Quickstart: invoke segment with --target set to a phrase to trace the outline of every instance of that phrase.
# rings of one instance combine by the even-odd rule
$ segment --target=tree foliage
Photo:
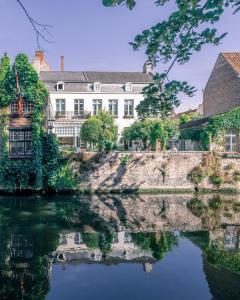
[[[47,188],[55,189],[62,175],[60,171],[64,166],[64,162],[61,158],[56,139],[44,132],[43,127],[44,117],[44,110],[47,100],[48,93],[43,83],[39,80],[38,75],[28,60],[28,57],[24,54],[18,54],[15,59],[14,63],[11,67],[10,60],[6,55],[1,59],[0,72],[0,108],[1,112],[0,127],[1,154],[0,171],[0,186],[6,190],[11,192],[17,190],[32,188],[36,190]],[[33,102],[33,111],[31,116],[32,132],[32,157],[18,160],[9,159],[7,120],[8,118],[7,109],[11,102],[17,100],[16,79],[15,73],[17,69],[19,76],[19,82],[24,100]],[[48,184],[53,176],[55,179],[55,186]]]
[[[90,148],[96,149],[100,151],[105,150],[109,151],[109,150],[113,149],[116,143],[117,139],[117,128],[115,124],[114,123],[114,117],[112,114],[103,111],[99,115],[95,116],[93,116],[87,120],[86,120],[81,129],[81,136],[82,140],[90,145]]]
[[[171,120],[149,119],[148,120],[138,121],[134,122],[131,127],[125,129],[124,134],[124,138],[133,141],[141,141],[144,149],[145,150],[150,148],[155,149],[157,142],[160,142],[163,149],[166,149],[169,140],[174,137],[178,134],[178,125],[176,121]]]
[[[169,74],[176,63],[182,65],[189,61],[192,55],[196,52],[201,51],[202,47],[206,45],[212,45],[216,46],[220,44],[221,40],[225,37],[226,33],[219,33],[214,25],[219,21],[224,12],[227,7],[231,7],[234,13],[240,10],[240,0],[188,0],[155,0],[156,6],[163,6],[169,2],[173,2],[176,6],[176,10],[171,13],[169,17],[137,35],[131,44],[134,50],[138,50],[144,47],[147,58],[156,66],[159,62],[164,66],[160,74],[157,74],[152,84],[144,90],[144,101],[139,105],[137,109],[140,115],[144,118],[148,116],[154,116],[167,117],[173,108],[180,106],[179,94],[183,93],[191,97],[194,93],[195,89],[189,85],[184,81],[169,80]],[[138,2],[135,0],[103,0],[103,4],[107,6],[126,5],[129,9],[133,9]]]

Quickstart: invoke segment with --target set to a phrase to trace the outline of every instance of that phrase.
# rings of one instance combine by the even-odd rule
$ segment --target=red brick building
[[[240,52],[233,53],[220,53],[213,69],[206,86],[204,91],[203,98],[203,113],[204,117],[212,116],[226,112],[236,107],[240,106]]]

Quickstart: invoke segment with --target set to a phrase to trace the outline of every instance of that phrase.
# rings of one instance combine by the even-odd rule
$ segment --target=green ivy
[[[49,189],[57,191],[68,189],[72,189],[75,184],[74,177],[71,172],[66,163],[62,158],[58,148],[58,140],[51,134],[44,132],[43,125],[45,120],[44,109],[47,102],[48,92],[43,83],[39,79],[37,73],[29,62],[28,57],[24,54],[18,54],[15,59],[14,64],[11,66],[9,58],[5,54],[1,60],[0,69],[0,109],[1,113],[0,126],[1,151],[0,156],[0,187],[3,187],[6,191],[13,192],[17,190],[28,189],[30,188],[36,190],[45,189]],[[19,75],[19,82],[24,100],[33,102],[33,111],[31,116],[32,130],[32,158],[15,160],[9,158],[7,123],[8,120],[7,109],[11,102],[16,100],[16,76],[15,74],[16,68]]]

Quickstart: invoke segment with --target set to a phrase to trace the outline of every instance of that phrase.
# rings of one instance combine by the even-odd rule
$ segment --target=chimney
[[[153,69],[153,65],[151,61],[147,61],[147,63],[146,61],[143,67],[143,73],[149,74],[147,73],[152,73]]]
[[[61,72],[65,71],[64,70],[64,56],[61,56]]]
[[[38,50],[36,51],[35,52],[35,57],[32,62],[32,65],[37,72],[38,73],[40,73],[42,71],[51,71],[51,69],[47,62],[46,63],[44,52],[39,50]]]
[[[39,50],[37,51],[35,51],[35,59],[36,57],[39,61],[41,65],[45,59],[44,56],[44,52]]]

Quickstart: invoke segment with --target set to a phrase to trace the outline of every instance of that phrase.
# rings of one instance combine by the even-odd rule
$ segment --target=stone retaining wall
[[[198,166],[202,161],[205,156],[210,154],[207,152],[167,152],[163,153],[149,152],[115,152],[105,155],[94,153],[77,154],[71,160],[71,165],[73,169],[80,177],[80,181],[79,188],[85,190],[111,191],[124,190],[194,190],[196,186],[188,180],[188,175],[194,167]],[[232,165],[236,171],[240,171],[240,159],[234,158],[223,158],[221,162],[223,170],[227,166]],[[217,189],[217,187],[210,182],[209,178],[205,178],[203,182],[199,185],[199,189]],[[221,185],[221,189],[239,189],[239,183],[231,183]]]

